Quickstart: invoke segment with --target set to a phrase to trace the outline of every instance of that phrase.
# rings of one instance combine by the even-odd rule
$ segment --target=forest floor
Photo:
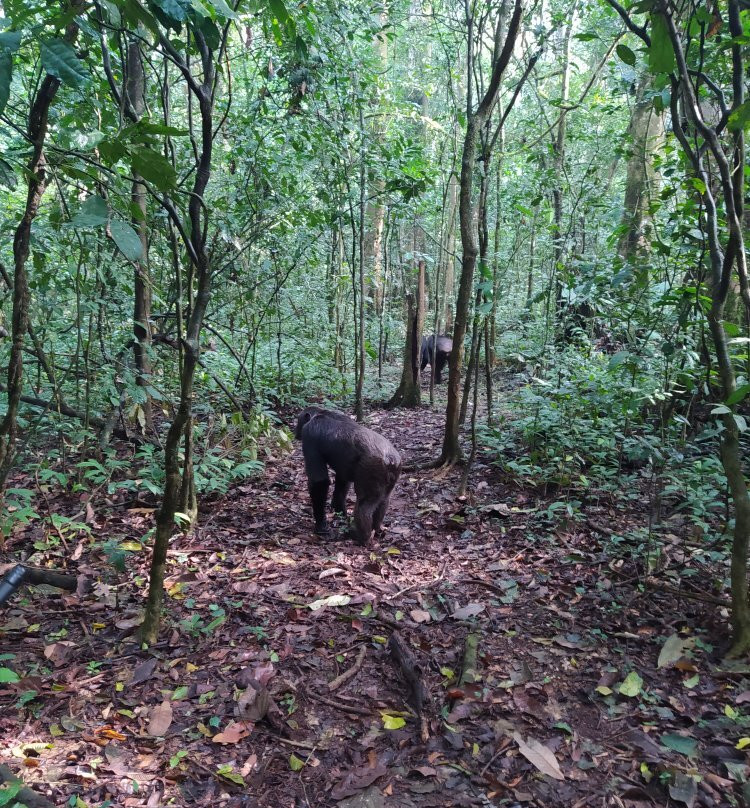
[[[750,699],[747,668],[726,669],[716,648],[727,631],[715,606],[642,585],[642,575],[604,552],[609,534],[648,521],[647,507],[626,513],[603,496],[583,505],[584,519],[538,521],[556,498],[540,489],[519,487],[482,454],[472,468],[466,497],[456,497],[461,469],[404,472],[391,500],[386,537],[367,548],[314,536],[300,447],[268,461],[265,473],[204,504],[196,532],[175,538],[169,556],[167,611],[160,644],[144,652],[132,637],[145,594],[148,552],[131,553],[125,574],[108,567],[99,545],[86,537],[49,550],[42,560],[86,574],[96,583],[88,594],[61,596],[39,588],[16,594],[1,614],[0,664],[18,672],[21,681],[0,683],[0,759],[57,805],[178,806],[356,807],[741,805],[747,759],[740,739],[750,734],[743,707]],[[370,410],[367,424],[387,435],[409,462],[437,456],[442,436],[443,409]],[[86,517],[96,538],[136,539],[147,531],[155,506],[131,500],[91,502]],[[425,698],[420,712],[388,642],[395,634],[416,660]],[[15,560],[36,536],[31,527],[12,536],[4,560]],[[76,512],[82,504],[69,493],[49,491],[55,509]]]

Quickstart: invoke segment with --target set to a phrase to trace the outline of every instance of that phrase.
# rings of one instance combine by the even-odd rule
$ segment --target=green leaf
[[[671,73],[675,67],[675,56],[670,39],[666,21],[663,15],[655,12],[651,17],[652,22],[651,35],[651,44],[648,50],[649,67],[652,73]]]
[[[13,670],[6,667],[0,667],[0,683],[16,683],[20,681],[20,678]]]
[[[634,66],[636,61],[636,55],[629,47],[623,44],[618,44],[616,50],[617,54],[622,61],[630,66]]]
[[[226,19],[236,19],[239,17],[224,0],[210,0],[210,4],[214,9],[216,11],[217,15]]]
[[[188,686],[180,686],[174,690],[172,696],[172,700],[175,701],[183,699],[187,696],[188,692]]]
[[[643,681],[639,674],[632,670],[618,688],[618,692],[622,695],[629,697],[633,697],[637,696],[641,693]]]
[[[299,771],[303,768],[305,764],[303,760],[302,760],[292,753],[289,758],[289,766],[292,771]]]
[[[130,154],[133,171],[161,190],[171,190],[176,185],[176,173],[172,165],[160,154],[148,148],[139,148]]]
[[[17,186],[17,179],[10,163],[0,158],[0,185],[4,186],[12,190]]]
[[[272,12],[277,20],[279,24],[286,24],[289,19],[289,15],[283,0],[269,0],[269,5]]]
[[[12,74],[12,57],[9,51],[3,50],[0,53],[0,113],[1,115],[9,99]]]
[[[178,25],[187,19],[189,5],[178,0],[152,0],[153,4],[171,21]]]
[[[748,100],[731,112],[728,121],[728,128],[733,131],[749,127],[750,125],[750,100]]]
[[[22,37],[21,32],[15,31],[11,31],[9,32],[4,32],[0,33],[0,51],[6,51],[10,53],[17,51],[20,46]]]
[[[405,726],[406,722],[404,718],[386,713],[385,712],[382,716],[383,725],[386,730],[397,730]]]
[[[142,243],[139,236],[129,224],[119,219],[113,219],[110,225],[110,233],[117,246],[126,258],[131,261],[139,261],[143,256]]]
[[[62,39],[58,38],[41,42],[41,59],[44,69],[51,75],[59,79],[68,86],[79,87],[88,79],[88,73],[85,67],[77,57],[74,48]]]
[[[697,749],[697,742],[695,739],[673,733],[662,735],[660,740],[662,745],[672,750],[689,757],[693,757]]]
[[[706,186],[704,182],[699,178],[692,178],[692,185],[700,194],[704,194],[706,191]]]
[[[107,223],[108,215],[108,210],[106,201],[102,198],[98,196],[92,195],[83,202],[79,211],[73,218],[72,223],[75,228],[99,227]]]

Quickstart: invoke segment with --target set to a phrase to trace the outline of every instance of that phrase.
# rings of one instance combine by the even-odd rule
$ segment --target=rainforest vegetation
[[[750,4],[737,0],[0,0],[0,576],[0,806],[234,806],[740,806],[750,801],[750,647],[748,437],[750,390],[750,284],[747,267]],[[326,517],[328,467],[336,472],[333,505],[348,512]]]

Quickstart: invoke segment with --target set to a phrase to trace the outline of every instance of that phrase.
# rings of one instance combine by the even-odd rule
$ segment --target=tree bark
[[[462,455],[459,440],[460,385],[465,336],[467,327],[469,306],[478,250],[474,224],[474,210],[472,194],[477,142],[481,130],[490,116],[498,97],[502,77],[509,62],[518,33],[523,8],[520,0],[516,0],[502,51],[494,54],[491,77],[487,89],[475,111],[471,92],[467,92],[467,126],[462,155],[459,201],[459,217],[462,248],[462,264],[457,301],[452,350],[450,358],[445,431],[440,463],[449,464],[459,461]],[[467,76],[472,77],[472,46],[474,39],[473,21],[469,17],[468,46],[468,65]],[[496,31],[500,30],[502,22],[498,21]]]

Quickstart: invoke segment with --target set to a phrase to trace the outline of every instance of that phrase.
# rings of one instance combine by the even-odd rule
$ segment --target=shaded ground
[[[405,472],[392,498],[386,539],[367,551],[345,541],[322,542],[313,535],[300,452],[269,461],[267,473],[204,507],[198,531],[175,539],[170,555],[168,614],[160,645],[144,653],[130,636],[145,592],[146,553],[132,553],[125,575],[112,570],[89,539],[68,547],[69,565],[97,581],[90,595],[53,598],[38,590],[16,596],[1,616],[0,661],[23,678],[0,686],[0,753],[4,762],[59,805],[75,794],[88,805],[147,806],[167,805],[288,806],[395,806],[529,805],[536,806],[740,805],[747,757],[734,747],[750,732],[744,712],[750,693],[744,669],[719,669],[711,645],[725,636],[725,624],[711,625],[717,608],[657,590],[641,591],[639,571],[612,561],[602,550],[611,530],[646,520],[645,513],[620,513],[605,501],[587,503],[582,521],[538,518],[554,500],[538,491],[518,489],[485,457],[472,470],[466,498],[455,498],[461,470]],[[371,411],[368,424],[388,435],[408,460],[437,453],[442,430],[442,411]],[[95,535],[131,538],[144,534],[152,517],[148,507],[114,502],[89,516]],[[422,718],[414,713],[415,701],[386,644],[395,631],[415,656],[427,696]],[[468,635],[477,639],[475,684],[458,682],[465,667]],[[18,551],[30,538],[18,533],[9,549]]]

